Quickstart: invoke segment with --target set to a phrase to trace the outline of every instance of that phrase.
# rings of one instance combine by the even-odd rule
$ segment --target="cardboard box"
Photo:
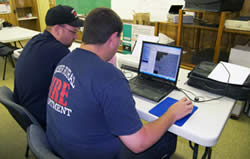
[[[149,25],[150,23],[150,13],[135,13],[133,16],[133,22],[134,24]]]

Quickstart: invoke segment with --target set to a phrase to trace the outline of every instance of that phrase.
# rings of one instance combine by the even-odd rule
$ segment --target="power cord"
[[[201,98],[206,98],[202,96],[196,96],[193,92],[180,88],[178,88],[187,98],[193,102],[202,103],[203,102],[207,102],[220,99],[224,97],[225,96],[221,96],[214,98],[201,100]],[[194,97],[193,98],[189,95],[185,92],[187,92],[193,95]]]

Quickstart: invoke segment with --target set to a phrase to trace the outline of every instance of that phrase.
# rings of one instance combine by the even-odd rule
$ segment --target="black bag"
[[[7,21],[3,22],[3,27],[12,27],[12,24]]]
[[[250,93],[250,74],[248,77],[245,81],[243,85],[231,84],[229,84],[213,80],[214,79],[209,79],[208,76],[216,66],[218,64],[216,64],[212,62],[205,61],[195,66],[195,67],[188,75],[189,80],[188,78],[187,84],[194,87],[205,90],[209,92],[213,93],[230,97],[237,100],[247,100],[248,96]]]

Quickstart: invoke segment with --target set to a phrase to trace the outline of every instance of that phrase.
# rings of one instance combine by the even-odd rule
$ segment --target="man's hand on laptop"
[[[184,97],[170,107],[166,113],[169,114],[169,113],[175,117],[174,122],[184,117],[192,112],[193,108],[193,106],[192,101],[189,100],[185,97]]]

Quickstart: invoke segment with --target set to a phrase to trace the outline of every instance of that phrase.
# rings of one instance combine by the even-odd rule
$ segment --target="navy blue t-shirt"
[[[106,159],[114,159],[119,152],[122,144],[118,136],[132,134],[138,131],[142,126],[142,124],[135,108],[135,104],[127,80],[121,72],[111,64],[103,61],[95,54],[79,48],[69,54],[61,60],[55,70],[50,87],[49,95],[47,103],[47,134],[49,142],[55,151],[61,156],[66,159],[76,159],[80,158],[95,159],[99,158]]]
[[[58,63],[64,56],[71,51],[64,45],[55,39],[46,29],[43,33],[36,36],[31,39],[24,48],[20,56],[17,61],[15,70],[14,89],[14,98],[17,103],[27,108],[38,120],[41,124],[41,125],[45,127],[46,121],[46,106],[48,95],[49,87],[54,70]]]

